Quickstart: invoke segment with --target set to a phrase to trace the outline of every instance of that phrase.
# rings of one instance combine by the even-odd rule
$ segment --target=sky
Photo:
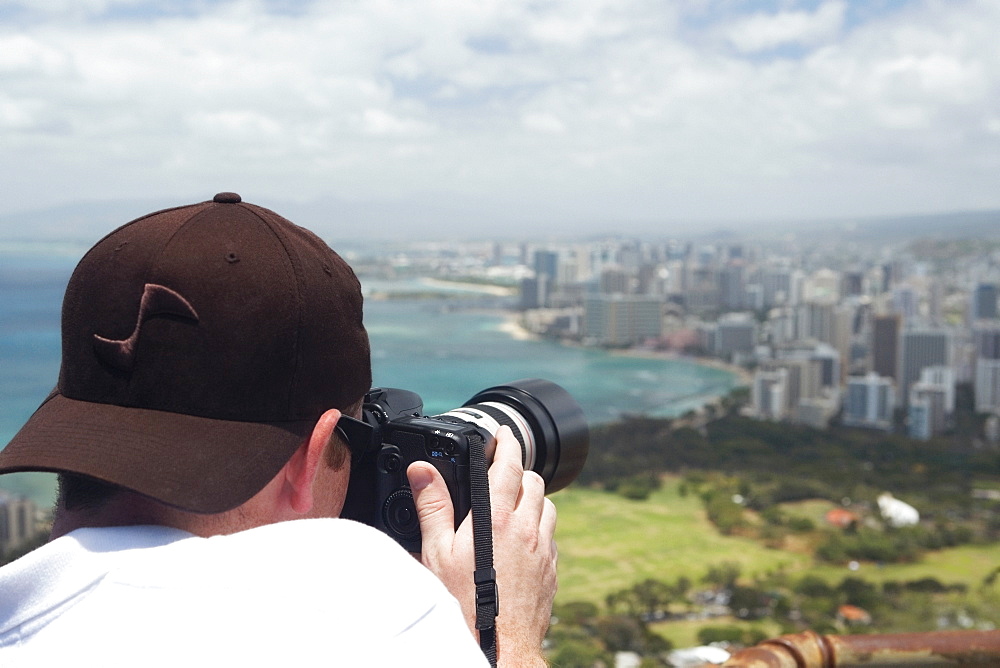
[[[0,0],[0,237],[25,233],[26,220],[67,227],[83,223],[67,211],[102,212],[115,203],[139,215],[158,207],[200,201],[228,189],[327,234],[414,237],[519,233],[597,233],[722,223],[751,230],[762,221],[920,214],[1000,208],[1000,3],[995,0],[530,0],[317,1],[267,0]]]

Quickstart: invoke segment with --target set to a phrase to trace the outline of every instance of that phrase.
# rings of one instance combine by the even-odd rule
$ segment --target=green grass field
[[[704,576],[710,565],[726,561],[739,563],[744,576],[751,577],[784,568],[788,572],[804,571],[813,561],[808,555],[768,549],[756,541],[720,535],[706,518],[701,500],[695,495],[680,496],[678,479],[667,477],[662,488],[645,501],[631,501],[616,495],[595,490],[571,488],[552,495],[559,512],[557,532],[560,560],[559,589],[556,602],[583,600],[602,604],[607,594],[629,587],[647,577],[671,582],[681,575],[697,582]]]
[[[830,565],[817,565],[810,572],[835,583],[848,575],[864,578],[869,581],[881,583],[887,581],[909,581],[932,577],[946,584],[962,583],[968,585],[971,589],[981,584],[990,571],[1000,566],[1000,545],[965,545],[954,548],[927,553],[920,562],[908,564],[894,564],[881,566],[876,564],[862,564],[857,572],[849,573],[843,568]]]
[[[560,513],[557,534],[560,553],[558,604],[576,600],[590,601],[602,606],[606,596],[649,577],[670,582],[683,575],[698,583],[712,564],[728,561],[740,563],[744,579],[783,569],[794,578],[813,573],[835,584],[847,576],[860,577],[873,582],[904,581],[933,577],[947,584],[961,582],[970,586],[970,591],[1000,564],[1000,545],[972,545],[928,553],[919,563],[884,565],[863,563],[856,572],[841,566],[814,563],[811,555],[767,548],[755,540],[723,536],[707,521],[700,498],[694,495],[680,496],[678,478],[667,477],[662,488],[645,501],[631,501],[610,493],[587,489],[570,488],[551,495]],[[788,508],[789,512],[818,518],[828,505],[823,502],[809,502]]]

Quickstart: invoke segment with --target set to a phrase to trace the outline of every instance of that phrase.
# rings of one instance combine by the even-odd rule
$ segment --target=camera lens
[[[391,494],[386,500],[383,509],[384,524],[400,538],[411,539],[419,536],[419,523],[412,495],[409,489],[399,489]]]
[[[522,447],[522,461],[525,469],[537,472],[544,480],[547,493],[564,488],[578,476],[585,463],[589,447],[589,430],[582,410],[575,400],[559,385],[542,379],[523,379],[483,390],[471,398],[463,407],[450,411],[439,417],[448,416],[476,424],[493,434],[503,425],[509,426]]]

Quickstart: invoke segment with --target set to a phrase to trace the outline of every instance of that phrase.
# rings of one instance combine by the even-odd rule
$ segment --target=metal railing
[[[730,668],[837,668],[869,666],[1000,666],[1000,631],[955,631],[837,636],[806,631],[764,641],[756,646],[737,651],[722,666]]]

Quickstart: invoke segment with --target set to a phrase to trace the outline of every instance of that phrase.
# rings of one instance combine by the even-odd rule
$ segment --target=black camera
[[[342,418],[338,426],[353,449],[351,478],[342,517],[358,520],[384,531],[411,552],[421,551],[419,524],[406,475],[407,466],[416,461],[429,461],[440,471],[449,488],[454,506],[456,528],[471,510],[470,453],[475,445],[487,446],[500,426],[508,425],[521,445],[523,468],[537,472],[545,481],[546,493],[567,487],[579,474],[586,460],[590,434],[581,408],[561,386],[541,379],[524,379],[480,391],[461,407],[436,416],[424,416],[421,398],[414,392],[392,388],[374,388],[366,395],[362,421]]]

